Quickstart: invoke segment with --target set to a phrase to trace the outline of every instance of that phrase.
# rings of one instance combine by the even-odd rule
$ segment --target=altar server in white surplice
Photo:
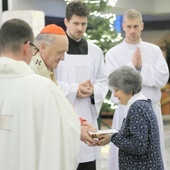
[[[153,109],[157,116],[159,127],[160,139],[161,151],[164,163],[164,167],[166,170],[166,158],[165,153],[164,134],[163,123],[161,109],[160,105],[161,93],[161,88],[165,86],[168,80],[169,76],[169,72],[167,64],[162,52],[159,47],[153,44],[145,42],[140,38],[144,25],[141,14],[137,10],[131,9],[124,14],[124,19],[122,25],[123,29],[125,32],[125,38],[123,42],[117,45],[111,49],[106,53],[106,64],[108,68],[111,72],[124,65],[127,65],[139,71],[143,79],[142,89],[142,93],[147,97],[145,98],[151,99]],[[127,115],[127,111],[124,105],[119,104],[115,112],[113,121],[112,126],[115,129],[119,130],[121,126],[123,120]],[[119,170],[118,165],[118,148],[112,144],[111,144],[109,160],[109,170]],[[112,97],[113,102],[116,102],[114,97]]]
[[[57,79],[64,91],[67,98],[73,105],[77,113],[82,117],[97,127],[97,120],[100,110],[103,101],[105,97],[108,90],[107,79],[107,74],[102,51],[99,47],[92,43],[82,39],[82,37],[87,27],[87,23],[89,12],[89,10],[86,4],[79,1],[72,1],[67,5],[66,10],[66,17],[65,19],[66,31],[69,41],[69,49],[65,55],[65,59],[58,64],[56,71]],[[77,170],[84,170],[82,169],[94,170],[96,169],[95,160],[100,156],[100,151],[98,147],[88,147],[85,143],[81,142],[81,148],[79,156],[79,165]]]
[[[51,80],[35,74],[28,65],[30,63],[32,56],[37,50],[33,43],[34,39],[31,27],[24,21],[19,19],[13,19],[5,22],[0,29],[0,50],[1,54],[0,61],[0,170],[76,170],[78,163],[77,157],[78,158],[80,138],[80,122],[73,109],[61,91]]]

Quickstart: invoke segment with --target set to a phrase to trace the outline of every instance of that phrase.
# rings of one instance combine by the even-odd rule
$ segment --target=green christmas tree
[[[83,2],[87,3],[88,6],[91,12],[88,22],[88,27],[86,33],[86,38],[91,40],[102,49],[104,54],[112,47],[122,40],[122,38],[120,33],[116,32],[116,30],[114,28],[114,22],[116,19],[116,15],[111,13],[106,12],[109,11],[113,8],[113,7],[109,5],[109,0],[86,0]],[[115,104],[110,102],[109,99],[111,95],[111,93],[109,90],[103,103],[101,108],[100,113],[98,120],[99,128],[103,125],[109,128],[110,128],[110,124],[109,126],[102,117],[102,113],[109,113],[112,112],[113,114],[116,107],[116,105]],[[113,1],[115,0],[111,0]]]
[[[107,13],[107,11],[111,10],[112,6],[109,5],[109,0],[102,0],[98,1],[94,0],[86,0],[86,2],[91,12],[91,14],[88,21],[88,28],[86,32],[89,39],[94,41],[94,43],[100,47],[103,51],[103,53],[105,53],[112,47],[118,43],[122,38],[121,39],[121,34],[116,32],[116,31],[114,28],[114,22],[116,19],[116,15],[112,13]]]

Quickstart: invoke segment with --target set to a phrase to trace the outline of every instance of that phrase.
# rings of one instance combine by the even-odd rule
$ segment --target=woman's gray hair
[[[139,72],[128,66],[122,66],[110,74],[108,80],[109,78],[109,86],[117,90],[117,89],[121,90],[125,93],[128,94],[133,94],[133,95],[137,93],[141,90],[142,86],[142,78]]]

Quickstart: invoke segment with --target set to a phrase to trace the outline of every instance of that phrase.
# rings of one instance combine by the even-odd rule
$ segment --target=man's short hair
[[[76,15],[82,17],[88,17],[90,13],[90,11],[88,7],[84,2],[78,1],[72,1],[68,4],[67,5],[65,14],[65,18],[66,17],[68,21],[72,18],[73,15]]]
[[[10,50],[14,52],[18,51],[20,49],[21,45],[28,41],[32,42],[34,39],[34,37],[32,29],[29,25],[28,23],[23,20],[15,18],[13,19],[8,20],[2,24],[0,31],[0,49],[1,51],[6,50]]]
[[[123,22],[126,18],[129,19],[138,19],[138,17],[141,21],[142,23],[142,16],[140,12],[134,9],[130,9],[128,10],[124,13]]]

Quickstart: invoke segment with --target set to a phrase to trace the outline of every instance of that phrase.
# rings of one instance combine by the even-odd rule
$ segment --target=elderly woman
[[[128,113],[122,124],[121,129],[117,133],[98,136],[99,140],[99,146],[105,145],[111,141],[119,148],[119,170],[164,170],[163,163],[160,148],[160,143],[157,119],[151,104],[151,100],[145,98],[140,92],[142,84],[142,79],[140,73],[131,68],[127,66],[123,66],[111,73],[109,77],[109,86],[114,89],[114,96],[118,98],[120,103],[126,105]]]

